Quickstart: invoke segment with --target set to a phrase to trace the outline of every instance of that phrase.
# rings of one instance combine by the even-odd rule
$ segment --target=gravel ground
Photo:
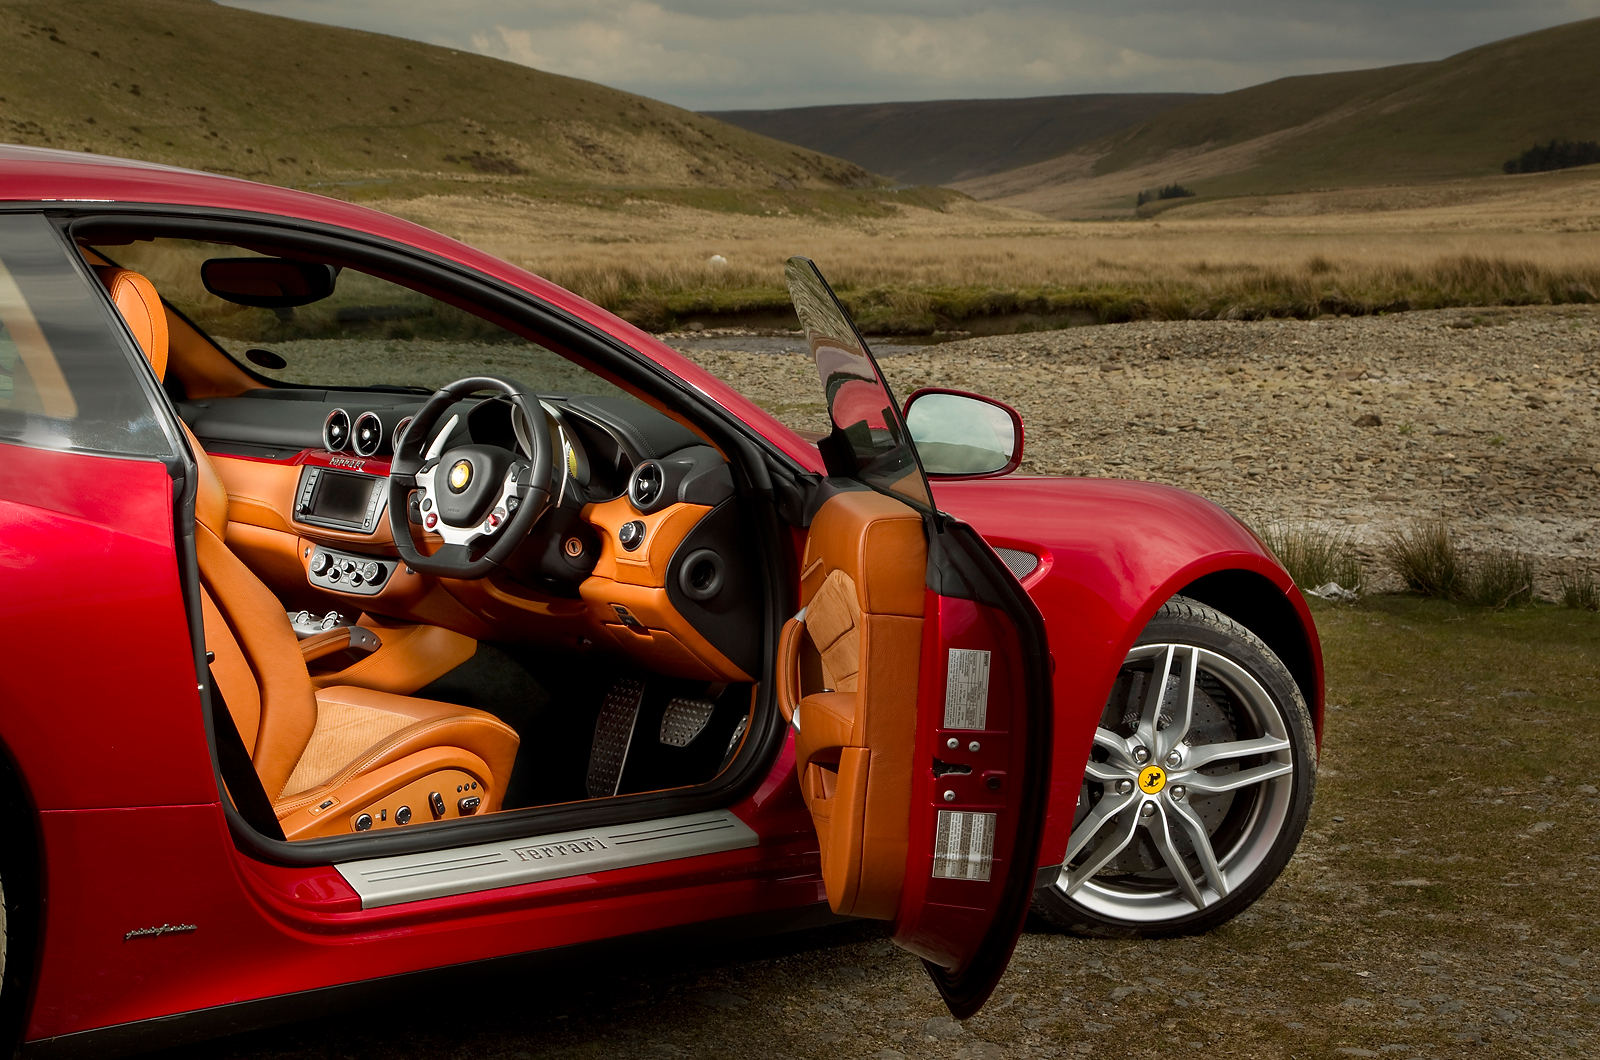
[[[1447,517],[1467,551],[1515,547],[1546,563],[1592,557],[1600,511],[1600,306],[1419,312],[1375,317],[1299,320],[1150,322],[972,339],[925,346],[885,348],[884,369],[900,396],[924,385],[954,386],[992,395],[1019,408],[1028,434],[1023,473],[1157,479],[1200,492],[1255,523],[1277,520],[1347,527],[1371,558],[1386,526],[1421,514]],[[674,335],[669,340],[795,426],[820,427],[817,383],[803,356],[702,348],[708,336]],[[1387,587],[1374,562],[1372,586]]]

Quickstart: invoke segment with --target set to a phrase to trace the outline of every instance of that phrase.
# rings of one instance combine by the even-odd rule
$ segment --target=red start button
[[[425,517],[425,526],[430,530],[434,528],[438,520],[436,514],[432,513],[428,513]]]

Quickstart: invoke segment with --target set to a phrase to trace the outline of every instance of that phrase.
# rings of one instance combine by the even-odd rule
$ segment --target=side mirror
[[[278,258],[256,257],[212,258],[201,265],[201,281],[210,293],[235,304],[260,308],[283,309],[304,306],[328,297],[333,293],[339,269],[333,266]]]
[[[925,388],[912,393],[905,403],[904,416],[925,472],[932,478],[970,478],[1006,475],[1015,470],[1021,463],[1024,439],[1023,425],[1019,414],[1009,406],[989,398],[965,392],[938,388]]]

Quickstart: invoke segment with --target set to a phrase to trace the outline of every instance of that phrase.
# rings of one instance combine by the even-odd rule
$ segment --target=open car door
[[[778,665],[779,703],[795,730],[796,772],[819,837],[823,875],[831,907],[842,914],[894,921],[894,941],[922,958],[954,1016],[968,1018],[986,1001],[1008,963],[1030,902],[1047,803],[1051,742],[1050,664],[1042,617],[1027,594],[972,528],[936,511],[910,435],[874,359],[837,298],[809,259],[793,258],[786,267],[790,291],[828,399],[833,434],[819,443],[830,474],[810,526],[801,570],[801,610],[784,628]]]

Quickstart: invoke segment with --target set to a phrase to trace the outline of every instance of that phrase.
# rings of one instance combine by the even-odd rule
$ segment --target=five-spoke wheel
[[[1066,856],[1055,878],[1035,892],[1035,909],[1049,920],[1073,932],[1098,936],[1160,936],[1206,930],[1240,913],[1272,883],[1295,850],[1309,811],[1315,783],[1315,741],[1305,702],[1288,669],[1258,637],[1216,610],[1177,596],[1158,611],[1127,656],[1106,704],[1080,791]]]

